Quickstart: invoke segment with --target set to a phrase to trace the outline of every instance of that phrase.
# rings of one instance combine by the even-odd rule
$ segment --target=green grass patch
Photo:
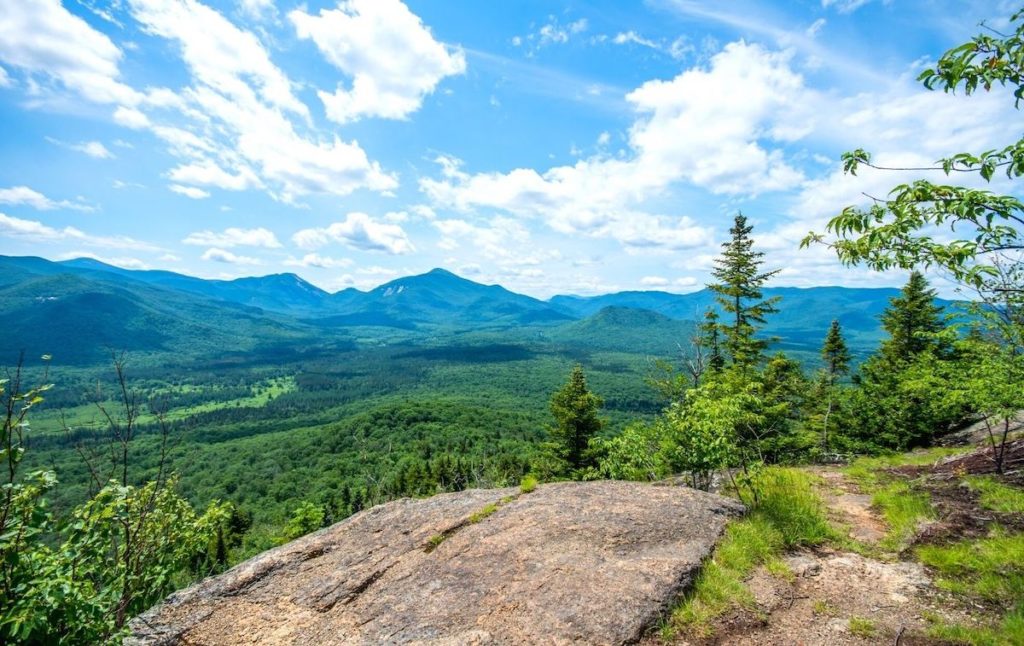
[[[1024,534],[1007,535],[998,532],[981,540],[969,540],[942,546],[927,545],[917,548],[917,555],[920,561],[935,570],[937,586],[954,593],[983,600],[1007,608],[1024,606]]]
[[[906,453],[859,458],[845,468],[844,472],[860,485],[867,493],[889,482],[893,479],[885,470],[903,466],[919,466],[930,465],[943,458],[968,452],[972,449],[942,447],[933,448]]]
[[[858,637],[869,639],[877,636],[878,632],[878,628],[875,622],[866,618],[857,616],[849,617],[848,623],[848,627],[851,634]]]
[[[498,504],[491,503],[469,516],[468,521],[471,524],[477,524],[496,512],[499,508]]]
[[[935,620],[927,632],[928,636],[935,640],[960,646],[1003,646],[1009,644],[1024,644],[1024,607],[1019,607],[1006,615],[996,626],[968,626],[960,624],[947,624],[939,619]]]
[[[713,620],[734,608],[755,609],[754,600],[744,581],[758,565],[765,565],[780,574],[785,567],[778,557],[788,548],[817,545],[833,538],[836,534],[826,520],[824,504],[813,488],[813,476],[795,469],[769,468],[758,475],[756,483],[759,491],[759,501],[745,518],[730,523],[711,558],[703,567],[693,587],[682,599],[663,626],[663,635],[668,639],[681,632],[700,638],[711,637]]]
[[[523,494],[527,494],[533,492],[538,487],[538,479],[532,475],[528,474],[522,478],[520,485],[520,492]]]
[[[911,482],[896,480],[876,490],[872,497],[872,504],[880,510],[889,528],[887,535],[880,543],[880,547],[897,552],[902,551],[913,538],[920,524],[924,521],[934,518],[935,514],[928,494],[914,489]]]
[[[979,502],[984,508],[1003,513],[1024,513],[1024,490],[1004,484],[992,476],[970,476],[963,479],[964,483],[972,490],[979,494]]]

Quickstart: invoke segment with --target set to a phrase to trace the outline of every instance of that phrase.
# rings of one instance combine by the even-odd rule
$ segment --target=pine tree
[[[590,439],[600,431],[604,423],[597,413],[603,404],[603,399],[589,391],[582,367],[577,364],[573,369],[567,383],[551,397],[550,408],[556,422],[550,431],[560,457],[566,462],[569,469],[574,473],[593,464],[593,459],[588,450]]]
[[[825,363],[824,384],[826,391],[826,407],[822,421],[822,450],[827,453],[829,448],[828,424],[834,408],[835,390],[836,382],[839,376],[849,371],[850,354],[842,334],[839,322],[834,319],[831,324],[822,347],[821,354],[822,358]]]
[[[889,361],[896,364],[905,365],[927,350],[936,348],[936,341],[930,336],[942,330],[944,326],[940,316],[943,309],[934,303],[936,292],[929,288],[928,282],[921,273],[914,271],[898,297],[891,299],[890,306],[882,315],[882,325],[891,338],[882,345],[881,353]]]
[[[730,230],[731,240],[722,244],[723,250],[721,257],[716,259],[712,274],[719,281],[708,286],[716,295],[716,299],[727,315],[727,320],[720,327],[725,338],[724,344],[734,364],[746,368],[758,363],[767,344],[766,340],[754,338],[758,328],[765,323],[765,316],[778,311],[774,306],[778,298],[763,299],[762,287],[778,270],[766,272],[759,271],[764,253],[753,251],[750,235],[753,227],[747,224],[746,217],[740,213],[735,216],[734,225]]]
[[[709,308],[705,313],[704,320],[699,326],[699,335],[701,346],[708,351],[707,367],[714,371],[721,370],[725,364],[725,360],[722,354],[719,331],[720,327],[719,322],[719,316],[713,309]]]
[[[849,370],[850,354],[842,334],[841,328],[838,320],[833,320],[823,344],[821,355],[825,365],[829,386],[833,386],[840,375],[846,374]]]

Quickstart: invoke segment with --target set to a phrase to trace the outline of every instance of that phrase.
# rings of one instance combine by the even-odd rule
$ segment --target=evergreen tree
[[[829,386],[834,385],[838,377],[848,372],[851,357],[843,336],[840,325],[838,320],[833,320],[827,334],[821,351],[821,355],[824,362]]]
[[[600,431],[604,423],[597,414],[604,401],[589,390],[582,367],[577,364],[573,369],[567,382],[551,399],[550,408],[556,422],[550,430],[559,457],[564,460],[569,470],[574,473],[593,465],[594,461],[588,450],[590,439]]]
[[[839,376],[847,373],[849,369],[850,354],[842,334],[841,328],[838,320],[833,320],[823,344],[821,355],[825,365],[823,377],[826,403],[825,409],[822,415],[822,450],[827,453],[829,449],[829,442],[828,425],[835,406],[836,382]]]
[[[934,303],[936,292],[929,288],[928,282],[920,272],[914,271],[898,297],[891,299],[890,306],[882,315],[882,325],[891,338],[882,345],[882,354],[891,363],[905,365],[924,352],[938,347],[933,335],[944,328],[941,316],[942,308]]]
[[[778,298],[763,299],[762,286],[778,271],[761,272],[763,253],[752,250],[753,240],[749,237],[753,226],[748,224],[745,216],[737,214],[730,232],[731,240],[723,244],[722,256],[715,260],[715,267],[712,273],[718,282],[708,286],[716,295],[716,299],[727,315],[726,320],[720,327],[725,338],[724,344],[734,364],[746,368],[758,363],[764,350],[767,346],[767,341],[754,338],[758,328],[765,323],[765,316],[778,311],[774,306]]]
[[[704,320],[699,326],[699,336],[701,345],[708,352],[708,356],[706,364],[707,368],[715,371],[720,370],[725,367],[725,360],[722,354],[719,330],[719,316],[713,309],[709,308],[705,313]]]

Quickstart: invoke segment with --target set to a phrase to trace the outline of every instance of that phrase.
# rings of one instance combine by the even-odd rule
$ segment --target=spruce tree
[[[936,292],[929,288],[928,282],[920,272],[914,271],[898,297],[891,299],[890,306],[882,315],[882,325],[891,338],[882,345],[882,355],[889,361],[901,365],[905,365],[924,352],[936,348],[936,341],[931,336],[944,328],[941,316],[942,308],[934,303]]]
[[[707,367],[714,371],[719,371],[724,367],[725,361],[721,349],[721,345],[719,331],[720,327],[719,322],[719,316],[713,309],[709,308],[705,313],[704,320],[699,326],[698,332],[701,346],[708,352]]]
[[[578,363],[573,369],[566,384],[554,394],[550,403],[550,408],[556,422],[550,430],[550,434],[555,442],[560,458],[565,461],[571,473],[577,473],[582,469],[593,465],[593,459],[588,450],[590,439],[600,431],[604,422],[597,414],[604,401],[589,390],[582,367]]]
[[[716,295],[716,299],[726,313],[725,320],[720,327],[725,338],[724,344],[735,366],[749,367],[758,363],[767,344],[766,340],[755,338],[755,334],[764,323],[767,315],[778,311],[774,306],[779,297],[764,299],[761,290],[766,281],[779,271],[761,272],[763,253],[752,249],[753,240],[749,237],[753,227],[747,224],[747,218],[740,213],[735,216],[734,225],[730,228],[731,240],[722,244],[723,252],[716,260],[712,273],[718,282],[708,286]]]
[[[821,355],[825,364],[824,379],[824,385],[826,392],[826,406],[822,420],[822,450],[827,453],[829,448],[828,426],[834,407],[836,381],[840,375],[847,373],[849,369],[850,354],[842,334],[839,322],[834,319],[831,324],[823,344]]]
[[[847,373],[849,369],[850,354],[842,334],[839,321],[834,319],[832,322],[823,344],[821,355],[825,365],[829,386],[833,386],[839,376]]]

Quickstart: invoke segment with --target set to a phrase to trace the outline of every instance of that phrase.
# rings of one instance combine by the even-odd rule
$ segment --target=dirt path
[[[970,623],[972,619],[935,591],[925,569],[918,563],[897,560],[895,555],[868,556],[856,553],[825,549],[791,554],[785,560],[791,576],[780,576],[760,567],[746,583],[756,600],[757,610],[738,612],[721,620],[716,630],[715,644],[778,645],[915,644],[933,644],[924,636],[928,626],[928,616],[939,616],[948,621]],[[812,471],[822,479],[822,495],[837,526],[848,527],[850,537],[866,546],[865,554],[874,554],[872,548],[885,534],[885,525],[872,508],[870,496],[864,494],[838,469],[823,467]]]

